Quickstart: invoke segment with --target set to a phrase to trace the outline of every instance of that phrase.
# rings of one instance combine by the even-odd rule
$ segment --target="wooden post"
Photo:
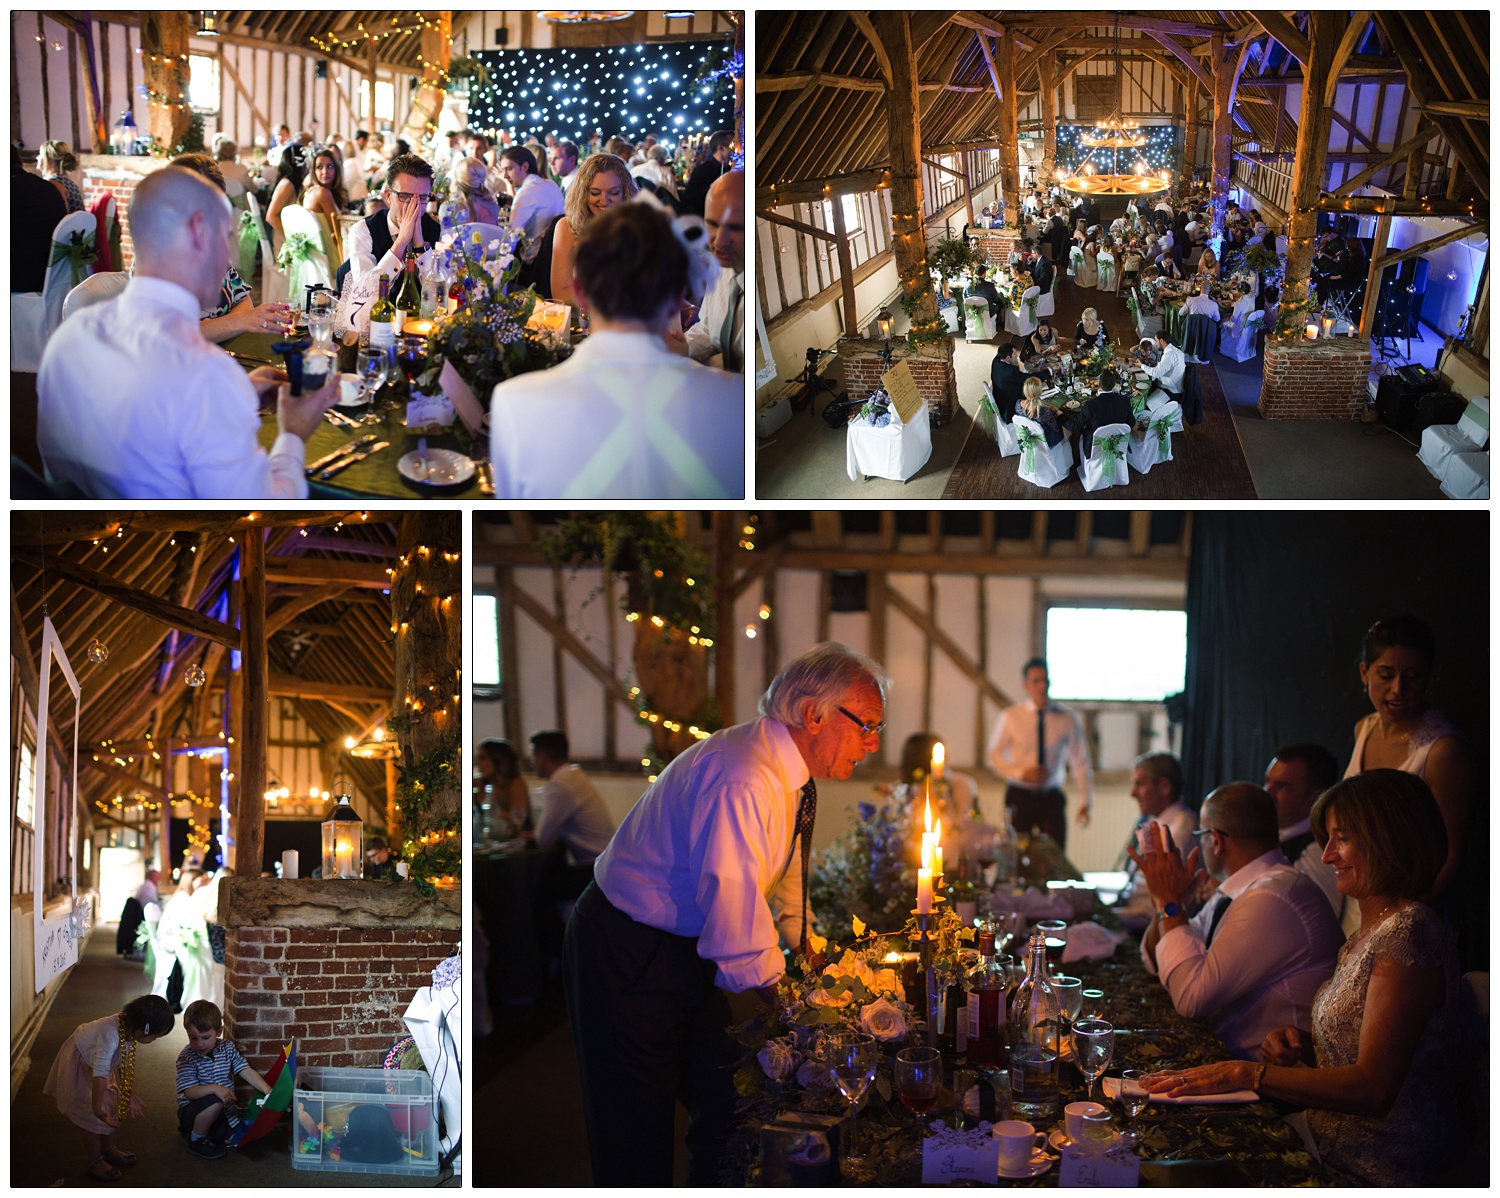
[[[1038,62],[1039,82],[1039,96],[1043,129],[1044,149],[1042,167],[1042,179],[1044,186],[1050,185],[1055,169],[1057,129],[1054,74],[1055,56],[1053,50],[1044,51]]]
[[[1196,75],[1189,73],[1184,91],[1185,101],[1185,136],[1182,172],[1185,181],[1190,181],[1196,162],[1199,131],[1199,118],[1200,86]]]
[[[843,207],[843,195],[831,196],[832,221],[843,296],[843,331],[846,336],[857,336],[859,331],[852,260]]]
[[[243,675],[243,700],[239,715],[238,741],[241,761],[237,815],[235,868],[239,874],[256,879],[263,869],[264,845],[264,794],[267,778],[267,739],[269,663],[265,631],[265,529],[257,528],[243,531],[241,562],[241,667]]]
[[[1383,271],[1380,259],[1386,249],[1392,219],[1390,215],[1381,215],[1378,220],[1370,258],[1370,264],[1361,317],[1359,332],[1360,338],[1368,338],[1372,335],[1374,318],[1379,300],[1380,277]]]
[[[1294,174],[1288,200],[1288,250],[1282,301],[1284,307],[1304,303],[1308,298],[1313,246],[1331,122],[1330,110],[1322,104],[1323,93],[1348,16],[1330,11],[1316,11],[1309,13],[1307,61],[1303,65],[1304,84],[1300,109]]]
[[[892,247],[903,294],[921,297],[912,324],[924,326],[938,320],[936,300],[927,275],[919,118],[920,99],[908,12],[876,11],[869,17],[891,63],[893,85],[887,95],[887,114],[891,159]]]
[[[1019,214],[1020,192],[1017,128],[1017,101],[1015,81],[1014,39],[1007,27],[1002,27],[1003,33],[997,40],[995,50],[995,66],[1001,92],[999,107],[998,133],[1000,145],[1001,179],[1002,198],[1011,208],[1006,215],[1013,222]]]
[[[142,11],[140,15],[141,54],[145,86],[159,98],[150,98],[147,129],[158,147],[164,147],[169,154],[183,141],[191,122],[192,114],[186,100],[189,72],[187,56],[192,29],[190,12],[184,11]]]
[[[976,222],[973,201],[971,178],[971,169],[972,151],[966,148],[962,152],[962,178],[968,226],[973,227]]]
[[[1211,63],[1214,83],[1213,114],[1212,173],[1210,193],[1213,221],[1211,237],[1222,236],[1232,162],[1232,137],[1234,130],[1231,107],[1237,57],[1233,51],[1225,52],[1223,35],[1215,33],[1211,39]],[[1325,117],[1322,127],[1325,135],[1325,151],[1328,122]],[[1320,152],[1319,164],[1321,169],[1322,156]]]
[[[1414,200],[1418,198],[1425,143],[1415,147],[1407,157],[1403,194],[1405,199]],[[1416,135],[1420,135],[1425,125],[1424,117],[1419,111],[1416,126]]]
[[[423,27],[420,34],[423,71],[420,84],[410,106],[402,135],[412,147],[420,145],[436,132],[436,122],[442,108],[446,91],[441,77],[446,70],[451,52],[451,11],[442,11],[437,14],[437,28]]]
[[[95,155],[108,152],[108,130],[104,108],[107,98],[101,98],[98,64],[98,55],[95,48],[93,21],[85,14],[75,19],[86,75],[86,86],[84,90],[92,151]],[[109,57],[107,41],[104,48],[105,58]]]
[[[738,541],[738,513],[718,509],[713,513],[712,524],[714,539],[713,560],[716,618],[714,653],[714,687],[721,725],[727,727],[735,722],[736,660],[737,643],[734,632],[733,554]]]

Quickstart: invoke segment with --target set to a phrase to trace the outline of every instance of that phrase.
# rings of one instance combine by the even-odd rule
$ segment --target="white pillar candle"
[[[924,868],[918,870],[917,912],[922,915],[927,915],[931,913],[933,904],[933,891],[932,870]]]
[[[299,879],[299,854],[297,850],[285,850],[282,855],[282,879]]]

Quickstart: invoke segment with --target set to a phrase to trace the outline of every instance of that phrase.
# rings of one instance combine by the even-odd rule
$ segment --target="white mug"
[[[359,375],[352,373],[341,373],[340,378],[340,402],[348,404],[353,403],[359,398],[361,387],[361,380]]]
[[[1080,1143],[1083,1138],[1083,1116],[1090,1112],[1105,1112],[1106,1108],[1098,1103],[1087,1101],[1078,1101],[1067,1105],[1064,1109],[1065,1119],[1065,1133],[1070,1140]]]
[[[1039,1136],[1031,1124],[1020,1120],[1008,1120],[996,1124],[992,1131],[1000,1146],[1000,1168],[1008,1172],[1017,1172],[1026,1167],[1030,1160]]]

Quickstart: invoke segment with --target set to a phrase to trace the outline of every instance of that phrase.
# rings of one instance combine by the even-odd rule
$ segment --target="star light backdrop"
[[[1175,179],[1179,171],[1181,153],[1177,126],[1171,125],[1142,125],[1138,131],[1147,136],[1146,144],[1137,150],[1118,150],[1119,171],[1126,174],[1133,173],[1137,156],[1144,159],[1151,173],[1158,174],[1165,170],[1172,170]],[[1090,152],[1089,148],[1080,144],[1080,135],[1093,129],[1093,124],[1059,124],[1057,128],[1057,163],[1076,170]],[[1098,172],[1112,171],[1115,151],[1099,147],[1090,159]]]
[[[708,77],[729,47],[724,41],[635,44],[627,46],[544,50],[482,51],[475,55],[492,71],[488,86],[471,90],[467,122],[474,129],[509,129],[518,142],[531,134],[540,139],[549,134],[583,145],[597,127],[606,141],[615,134],[634,144],[650,132],[663,142],[734,127],[734,92],[732,79]]]

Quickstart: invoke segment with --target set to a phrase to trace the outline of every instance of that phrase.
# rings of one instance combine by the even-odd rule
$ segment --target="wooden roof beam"
[[[1305,68],[1309,53],[1309,45],[1307,37],[1298,30],[1289,17],[1282,12],[1269,11],[1255,11],[1254,15],[1264,29]]]
[[[1419,105],[1425,112],[1434,115],[1459,117],[1466,119],[1489,121],[1489,107],[1487,99],[1470,101],[1439,101],[1429,100]]]
[[[876,33],[868,17],[863,11],[851,11],[849,15],[874,52],[886,88],[892,87],[892,64],[885,48]]]
[[[1111,28],[1117,23],[1121,29],[1141,31],[1155,31],[1173,35],[1207,38],[1215,33],[1232,34],[1228,24],[1211,26],[1200,23],[1178,21],[1150,13],[1126,13],[1114,14],[1053,12],[1019,13],[1006,10],[1007,23],[1015,26],[1054,29]]]
[[[1335,198],[1350,195],[1360,187],[1368,184],[1379,171],[1404,158],[1414,150],[1426,145],[1436,135],[1432,128],[1425,128],[1357,175],[1346,181],[1332,193]]]
[[[888,168],[876,167],[852,173],[827,177],[821,180],[794,180],[756,189],[756,207],[774,207],[786,204],[821,201],[846,194],[856,194],[873,190],[888,181]]]
[[[301,699],[328,700],[341,700],[345,702],[376,703],[390,704],[393,700],[393,690],[389,687],[383,688],[305,679],[290,674],[270,674],[268,696]]]
[[[1193,75],[1197,77],[1201,85],[1212,95],[1214,89],[1214,82],[1212,77],[1198,62],[1195,57],[1169,36],[1151,30],[1150,35],[1175,57],[1184,64]]]
[[[1325,107],[1332,108],[1341,72],[1349,60],[1369,25],[1373,15],[1368,11],[1356,11],[1347,27],[1335,52],[1329,76],[1325,88],[1323,100]]]
[[[343,588],[386,589],[390,587],[389,568],[378,563],[356,562],[328,559],[274,557],[266,560],[266,583],[309,585],[324,587],[336,584]]]

